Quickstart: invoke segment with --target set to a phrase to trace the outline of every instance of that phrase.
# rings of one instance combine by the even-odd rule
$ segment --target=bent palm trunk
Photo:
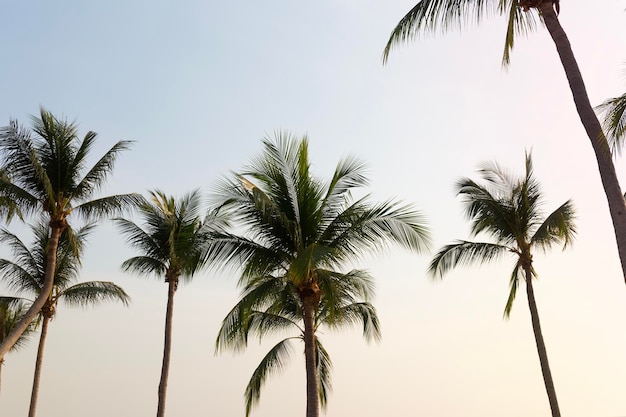
[[[303,297],[304,321],[304,332],[306,379],[306,386],[307,400],[306,417],[319,417],[319,394],[316,362],[315,331],[315,312],[318,302],[316,298],[311,296]]]
[[[538,312],[537,310],[532,283],[532,276],[530,271],[527,267],[525,272],[526,278],[526,285],[528,301],[530,310],[533,330],[535,337],[538,353],[544,381],[552,413],[552,417],[560,417],[560,413],[553,381],[548,361],[547,353],[541,330]]]
[[[36,362],[33,381],[29,411],[28,417],[34,417],[36,412],[41,373],[45,343],[50,317],[44,316],[38,349],[37,353]]]
[[[173,279],[168,279],[168,299],[166,313],[164,348],[162,366],[161,376],[158,391],[158,402],[157,417],[165,417],[165,409],[167,385],[168,380],[171,349],[172,328],[172,324],[174,301],[174,296],[177,285],[177,280]]]
[[[626,283],[626,205],[615,170],[609,146],[589,99],[584,82],[570,44],[554,10],[552,2],[543,2],[539,7],[544,19],[547,28],[554,42],[568,80],[578,114],[590,140],[595,153],[603,187],[607,198],[616,238],[624,278]]]
[[[4,356],[13,346],[39,313],[43,307],[52,291],[54,280],[54,272],[56,268],[56,255],[59,239],[64,227],[51,227],[51,234],[49,239],[46,262],[46,268],[44,282],[40,294],[30,307],[23,317],[16,325],[13,329],[0,344],[0,358]]]

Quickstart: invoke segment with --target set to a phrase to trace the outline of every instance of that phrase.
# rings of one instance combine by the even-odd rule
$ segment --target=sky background
[[[2,55],[0,70],[0,126],[15,118],[27,127],[40,106],[78,123],[82,135],[92,129],[100,134],[93,161],[121,138],[137,141],[119,161],[102,195],[158,189],[179,196],[199,187],[207,198],[220,177],[244,166],[261,152],[261,139],[282,130],[309,137],[314,173],[329,179],[339,159],[352,154],[367,162],[371,181],[367,191],[378,201],[394,197],[413,203],[426,215],[434,236],[433,250],[456,239],[467,239],[469,228],[452,184],[461,176],[475,177],[479,162],[496,160],[518,174],[523,172],[524,152],[532,150],[536,176],[543,185],[548,213],[571,197],[577,209],[578,238],[571,249],[535,255],[537,303],[562,414],[569,417],[626,417],[626,292],[607,206],[590,146],[576,114],[566,80],[551,39],[544,28],[517,40],[509,69],[500,68],[506,22],[494,14],[479,26],[438,36],[426,36],[393,51],[386,67],[380,59],[389,33],[416,0],[230,1],[36,1],[4,3],[0,39]],[[369,269],[376,279],[378,293],[373,301],[382,322],[383,341],[367,345],[358,330],[320,334],[334,362],[333,389],[326,415],[374,417],[382,415],[492,417],[550,416],[524,292],[520,292],[509,320],[502,320],[512,259],[492,265],[455,270],[442,281],[432,281],[425,273],[432,254],[416,255],[395,249],[382,254],[366,257],[356,266]],[[85,310],[60,307],[48,333],[38,408],[40,417],[154,416],[161,363],[167,287],[161,278],[139,278],[121,273],[121,261],[136,254],[107,222],[92,235],[85,257],[81,280],[113,280],[134,298],[129,308],[113,304]],[[259,346],[253,342],[245,353],[214,355],[214,342],[221,320],[237,301],[236,272],[205,272],[177,291],[167,416],[244,416],[243,391],[252,372],[274,340]],[[626,91],[626,1],[562,0],[560,19],[572,43],[593,105]],[[267,382],[254,417],[286,417],[305,414],[304,348],[296,344],[288,370]],[[6,356],[2,374],[0,417],[27,415],[38,336],[27,347]],[[626,184],[626,161],[616,158],[617,175]],[[9,229],[30,242],[26,228],[14,222]]]

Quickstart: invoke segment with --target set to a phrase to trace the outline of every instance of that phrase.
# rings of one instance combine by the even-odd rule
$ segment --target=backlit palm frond
[[[327,408],[328,398],[332,390],[332,362],[330,356],[320,341],[316,336],[315,340],[316,352],[316,366],[318,374],[318,385],[320,404],[323,410]]]
[[[602,126],[610,145],[612,153],[616,155],[620,154],[624,144],[624,140],[626,137],[626,94],[606,100],[595,109],[603,115],[602,122]]]
[[[365,173],[366,169],[365,163],[353,157],[342,159],[337,166],[330,182],[326,188],[327,190],[322,203],[323,210],[322,225],[322,229],[325,229],[327,222],[331,221],[349,205],[350,199],[350,191],[354,189],[366,186],[370,183]]]
[[[22,319],[28,308],[27,303],[22,299],[14,297],[0,297],[0,341],[4,340],[18,322]],[[37,322],[34,322],[29,325],[24,333],[20,336],[15,344],[11,348],[9,352],[18,350],[26,345],[31,334],[35,331]]]
[[[258,404],[262,387],[267,378],[273,374],[279,373],[284,369],[289,358],[292,350],[290,342],[292,338],[287,338],[277,344],[267,353],[253,373],[245,391],[246,417],[248,417],[253,407]]]
[[[153,274],[159,276],[163,275],[167,269],[167,265],[160,260],[147,256],[136,256],[128,259],[123,262],[121,267],[123,271],[133,273],[139,275],[151,275]]]
[[[475,263],[482,264],[487,263],[503,255],[510,250],[508,247],[498,244],[491,243],[473,242],[459,240],[454,243],[444,246],[434,257],[429,266],[428,272],[435,278],[441,278],[447,273],[458,266],[468,265]]]
[[[563,243],[563,250],[572,242],[576,234],[575,219],[575,212],[572,201],[569,200],[550,214],[534,233],[531,240],[532,244],[545,251],[550,248],[553,244],[558,244]]]
[[[116,218],[112,220],[122,235],[124,235],[126,240],[129,245],[140,250],[145,253],[147,257],[153,258],[162,262],[167,258],[167,253],[166,249],[161,247],[157,241],[146,231],[132,221],[122,218]]]
[[[130,301],[129,295],[120,287],[112,282],[98,281],[90,281],[77,284],[65,289],[57,295],[62,301],[70,306],[74,306],[87,307],[109,301],[118,301],[127,306]]]
[[[521,270],[521,266],[519,262],[517,262],[511,274],[509,284],[510,290],[506,305],[503,314],[504,318],[509,318],[516,295],[519,284],[520,274]]]
[[[100,220],[121,214],[126,211],[134,209],[139,206],[144,202],[144,197],[137,193],[133,193],[129,194],[124,194],[109,196],[88,201],[80,204],[71,210],[86,220]]]
[[[80,200],[90,197],[95,191],[99,191],[102,186],[113,169],[116,161],[119,157],[121,153],[130,149],[133,143],[132,141],[119,141],[102,156],[91,168],[77,184],[73,192],[73,198]],[[96,132],[88,132],[77,151],[74,159],[72,162],[77,173],[82,171],[85,156],[87,155],[96,137]]]
[[[382,335],[379,321],[376,310],[373,305],[367,302],[355,302],[338,308],[335,314],[335,320],[326,324],[331,328],[336,329],[360,324],[362,326],[363,336],[367,341],[379,341]]]

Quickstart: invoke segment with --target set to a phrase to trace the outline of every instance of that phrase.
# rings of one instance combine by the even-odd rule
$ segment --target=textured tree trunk
[[[43,320],[41,333],[38,348],[32,388],[30,404],[28,417],[35,417],[37,404],[43,358],[45,344],[50,317],[44,316]]]
[[[526,267],[525,270],[527,295],[534,334],[544,381],[552,413],[552,417],[560,417],[560,413],[553,381],[549,365],[546,349],[541,330],[539,318],[532,285],[532,275],[530,271],[530,267]]]
[[[568,39],[559,21],[551,2],[544,2],[539,7],[544,19],[547,28],[555,44],[568,80],[578,114],[592,145],[597,161],[603,187],[607,198],[616,238],[623,274],[626,282],[626,205],[615,170],[609,146],[600,124],[589,100],[585,85]]]
[[[315,296],[308,296],[303,298],[304,320],[304,331],[306,379],[306,388],[307,400],[306,417],[319,417],[319,403],[318,382],[316,360],[315,331],[315,312],[317,307],[318,301]]]
[[[51,227],[51,234],[48,242],[48,246],[46,262],[46,268],[43,286],[39,295],[19,322],[0,344],[0,357],[4,357],[11,347],[13,346],[35,318],[46,302],[52,290],[54,281],[54,272],[56,268],[56,255],[59,239],[63,229],[62,227]]]
[[[158,391],[158,402],[157,417],[164,417],[165,413],[166,395],[170,361],[171,349],[172,327],[174,300],[177,284],[177,280],[171,278],[168,282],[168,299],[166,313],[164,344],[162,367],[161,376]]]

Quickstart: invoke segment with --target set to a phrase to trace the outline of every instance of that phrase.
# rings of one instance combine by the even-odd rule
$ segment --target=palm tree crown
[[[432,260],[428,271],[435,277],[441,277],[455,267],[474,263],[485,263],[507,254],[512,254],[516,260],[510,278],[510,292],[504,311],[505,318],[509,316],[516,295],[520,280],[525,281],[531,317],[542,369],[553,417],[561,416],[559,410],[539,321],[534,295],[532,281],[537,275],[533,265],[533,252],[535,248],[545,251],[555,245],[562,244],[564,249],[571,242],[576,232],[574,221],[574,210],[571,201],[567,201],[544,219],[540,210],[543,196],[539,184],[533,175],[531,155],[526,154],[526,174],[521,178],[512,177],[496,164],[485,164],[480,171],[483,179],[483,185],[468,178],[460,180],[457,184],[458,194],[462,196],[467,216],[471,223],[471,232],[473,236],[484,234],[492,238],[494,242],[474,242],[461,240],[443,247]]]
[[[98,220],[139,203],[142,196],[135,194],[125,194],[93,199],[95,192],[101,188],[120,153],[128,149],[131,142],[121,140],[105,153],[90,169],[87,165],[87,159],[95,143],[97,134],[89,131],[81,141],[78,137],[76,125],[57,118],[42,107],[39,118],[33,118],[32,130],[22,129],[15,120],[0,131],[0,202],[7,200],[14,204],[19,214],[32,214],[38,212],[45,215],[50,227],[49,244],[47,248],[46,272],[41,293],[32,305],[20,323],[0,346],[0,357],[5,353],[40,311],[52,289],[56,260],[56,252],[60,235],[68,226],[68,215],[75,213],[87,220]]]
[[[426,248],[429,242],[428,231],[420,214],[411,207],[391,200],[373,205],[367,196],[353,201],[351,191],[367,184],[363,163],[349,157],[339,163],[330,181],[324,182],[313,176],[310,170],[307,138],[297,140],[284,133],[274,141],[263,140],[264,153],[245,170],[222,183],[218,191],[221,210],[229,211],[244,229],[242,234],[225,234],[213,242],[210,259],[244,267],[239,281],[244,290],[241,302],[226,319],[217,346],[241,346],[249,329],[237,330],[237,326],[249,326],[249,315],[265,307],[267,312],[302,320],[307,376],[307,417],[318,416],[320,390],[316,354],[322,352],[316,348],[315,330],[319,324],[343,323],[339,312],[346,306],[365,298],[363,283],[355,278],[363,274],[339,272],[347,262],[357,260],[362,254],[381,249],[393,243],[418,252]],[[257,392],[246,396],[248,410]],[[242,336],[232,340],[229,334]],[[362,317],[365,324],[374,322]]]
[[[165,404],[171,348],[174,296],[180,279],[190,280],[197,271],[205,265],[208,244],[215,232],[223,229],[228,223],[227,218],[217,212],[211,212],[204,219],[200,217],[201,212],[200,193],[196,190],[178,200],[157,190],[151,192],[151,200],[142,202],[138,208],[146,224],[142,227],[129,220],[121,218],[115,219],[117,226],[126,237],[129,244],[141,251],[142,255],[133,257],[125,261],[122,265],[123,270],[141,275],[150,275],[163,276],[168,284],[168,299],[167,304],[163,361],[158,394],[157,417],[163,417],[165,413]]]

